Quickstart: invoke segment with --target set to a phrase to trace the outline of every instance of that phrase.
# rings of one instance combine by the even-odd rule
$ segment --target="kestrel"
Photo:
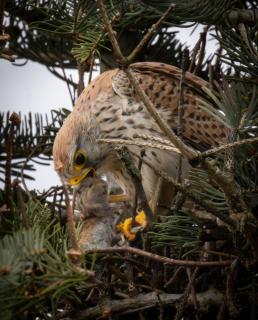
[[[88,176],[92,176],[94,171],[98,176],[103,174],[110,175],[123,189],[130,197],[134,197],[134,186],[130,177],[112,145],[99,142],[98,139],[107,138],[133,139],[140,134],[155,137],[166,138],[133,90],[125,73],[120,69],[114,69],[99,75],[83,92],[78,99],[74,109],[64,122],[56,137],[53,148],[53,156],[56,170],[63,179],[74,186],[79,185]],[[208,83],[195,75],[187,72],[185,78],[184,100],[183,137],[184,142],[195,148],[208,148],[222,143],[227,137],[227,128],[212,116],[199,107],[199,99],[208,99],[201,87],[208,87]],[[138,82],[150,99],[162,117],[175,132],[178,125],[178,113],[179,83],[181,75],[181,70],[173,66],[154,62],[133,63],[131,67]],[[151,199],[157,183],[157,176],[153,168],[164,171],[171,176],[176,176],[178,168],[178,153],[169,151],[145,147],[145,154],[141,170],[142,176],[142,182],[147,198]],[[138,161],[143,148],[136,146],[127,146],[134,160]],[[183,176],[187,175],[190,167],[188,160],[183,158]]]

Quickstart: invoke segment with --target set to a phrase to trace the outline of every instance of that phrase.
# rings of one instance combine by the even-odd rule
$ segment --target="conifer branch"
[[[226,151],[227,149],[236,148],[247,144],[258,143],[258,137],[252,137],[254,138],[249,138],[225,144],[215,148],[202,152],[200,156],[202,158],[211,156],[216,154],[222,152]]]
[[[146,251],[138,248],[126,246],[127,247],[111,247],[99,249],[87,250],[87,253],[104,253],[108,254],[117,253],[127,253],[136,254],[151,260],[159,262],[164,264],[176,266],[195,267],[205,268],[206,267],[221,267],[230,265],[234,261],[232,260],[209,261],[197,261],[185,260],[173,259],[149,252]]]

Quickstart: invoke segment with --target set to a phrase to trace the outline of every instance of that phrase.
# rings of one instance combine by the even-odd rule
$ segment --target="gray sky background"
[[[58,109],[63,107],[71,109],[71,100],[65,83],[50,73],[45,66],[33,62],[29,62],[24,66],[20,67],[12,65],[9,61],[0,59],[0,111],[13,111],[17,112],[21,111],[24,114],[30,112],[37,112],[49,114],[51,109]],[[28,188],[36,188],[40,190],[47,189],[51,186],[60,183],[52,164],[49,166],[37,166],[36,171],[32,173],[36,181],[27,181]],[[203,28],[198,28],[193,35],[190,35],[191,30],[187,29],[180,29],[178,36],[182,43],[187,43],[192,49],[199,37],[199,33]],[[77,71],[67,70],[67,75],[72,74],[73,80],[77,82]],[[207,55],[215,51],[214,43],[209,42]]]
[[[30,61],[24,66],[20,67],[12,65],[9,61],[4,60],[0,60],[0,111],[13,111],[17,112],[21,111],[23,115],[29,112],[37,113],[50,114],[50,109],[58,109],[64,107],[70,109],[72,108],[70,96],[65,83],[57,78],[49,72],[45,66]],[[27,181],[28,187],[33,189],[36,188],[40,190],[47,189],[53,185],[59,184],[59,180],[51,162],[50,166],[35,166],[36,171],[31,173],[35,179],[34,181]],[[67,75],[71,74],[74,80],[77,81],[77,72],[74,70],[68,70]]]

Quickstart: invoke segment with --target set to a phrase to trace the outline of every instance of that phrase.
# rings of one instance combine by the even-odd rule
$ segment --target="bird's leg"
[[[128,202],[130,199],[128,195],[124,194],[116,194],[114,195],[112,194],[108,196],[108,202],[111,203],[126,202]]]
[[[136,194],[137,194],[139,201],[139,205],[140,209],[144,210],[145,213],[149,222],[151,225],[154,219],[154,216],[150,208],[141,182],[141,176],[138,169],[134,166],[132,158],[127,148],[126,147],[122,147],[122,148],[117,149],[119,156],[125,167],[127,172],[129,175],[134,185]]]

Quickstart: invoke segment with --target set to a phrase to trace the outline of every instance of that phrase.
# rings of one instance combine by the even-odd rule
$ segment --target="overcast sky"
[[[24,66],[20,67],[12,65],[9,61],[0,59],[0,111],[13,111],[25,113],[30,112],[37,112],[49,114],[51,109],[67,108],[72,109],[71,100],[65,82],[57,78],[48,71],[45,66],[33,62],[29,62]],[[53,185],[59,184],[59,180],[51,164],[50,166],[37,166],[37,171],[32,173],[36,180],[28,183],[29,188],[46,189]],[[199,33],[203,28],[199,28],[192,36],[189,29],[181,29],[178,37],[184,44],[184,42],[193,47],[199,37]],[[67,71],[68,77],[70,74],[77,83],[77,72],[72,70]],[[209,53],[215,50],[214,46],[210,43],[208,47]]]
[[[0,86],[1,90],[0,101],[0,107],[1,111],[20,111],[24,114],[30,112],[35,112],[50,114],[50,109],[58,109],[63,107],[71,109],[72,108],[70,96],[65,83],[57,78],[48,71],[45,66],[33,62],[29,62],[24,66],[20,67],[12,65],[10,62],[0,59]],[[50,166],[36,166],[37,171],[31,173],[35,177],[35,181],[28,181],[29,188],[36,188],[40,190],[59,183],[59,180],[51,162]],[[77,82],[77,72],[69,69],[66,74],[72,74],[73,79]]]

